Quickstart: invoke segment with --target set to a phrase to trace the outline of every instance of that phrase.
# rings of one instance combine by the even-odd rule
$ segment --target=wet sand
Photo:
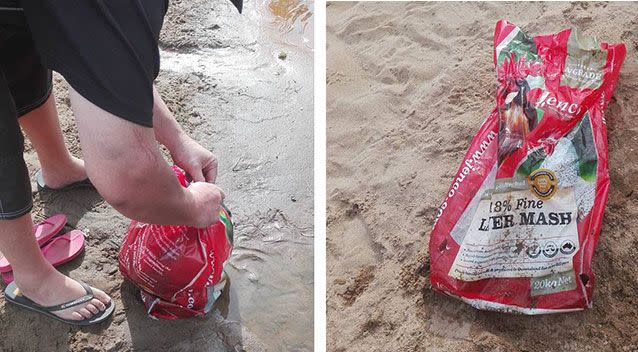
[[[638,72],[637,3],[330,3],[327,9],[327,162],[328,350],[339,351],[638,351],[638,301],[638,270],[635,260],[638,244],[638,208],[635,177],[638,173],[638,85],[635,78]],[[456,300],[431,291],[427,278],[427,246],[436,212],[472,138],[494,104],[496,82],[492,59],[492,38],[496,21],[504,17],[531,34],[553,33],[574,26],[607,42],[625,42],[628,51],[612,101],[607,110],[611,187],[599,244],[592,267],[597,275],[592,309],[583,312],[535,317],[480,312]]]
[[[114,298],[117,308],[111,321],[100,326],[82,329],[74,328],[0,302],[0,350],[15,351],[243,351],[311,350],[313,342],[313,231],[312,220],[313,110],[312,51],[306,47],[273,41],[278,33],[261,30],[268,19],[255,15],[239,15],[229,1],[188,1],[172,1],[160,41],[162,68],[156,83],[159,91],[186,131],[220,159],[218,183],[227,192],[227,205],[233,213],[236,224],[234,252],[226,267],[231,283],[207,317],[178,321],[156,321],[147,317],[135,288],[123,280],[117,268],[117,252],[129,220],[117,213],[93,190],[75,190],[64,193],[34,194],[35,205],[33,213],[36,220],[61,211],[69,216],[68,230],[77,228],[87,232],[86,254],[62,267],[62,271],[103,289]],[[55,93],[65,137],[73,155],[81,156],[75,123],[70,111],[65,81],[55,76]],[[34,152],[27,144],[27,162],[32,175],[40,168]],[[281,52],[286,52],[285,61],[279,58]]]

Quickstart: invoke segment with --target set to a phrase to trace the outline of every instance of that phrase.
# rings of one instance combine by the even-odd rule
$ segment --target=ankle
[[[48,268],[44,267],[35,270],[31,270],[27,272],[15,271],[14,269],[14,279],[18,287],[24,292],[28,294],[38,293],[39,292],[47,287],[50,280],[61,274],[52,267]]]
[[[42,175],[46,184],[49,186],[54,188],[66,185],[66,184],[78,181],[86,178],[86,173],[83,161],[70,155],[69,157],[58,161],[54,163],[41,163],[42,171]]]
[[[68,171],[77,169],[83,167],[82,160],[74,157],[68,152],[65,156],[58,156],[55,158],[48,158],[46,159],[40,158],[40,162],[43,171],[52,175],[63,174]]]

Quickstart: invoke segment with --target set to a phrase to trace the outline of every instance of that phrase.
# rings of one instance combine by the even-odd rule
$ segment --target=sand
[[[332,3],[327,6],[327,152],[328,347],[329,351],[638,351],[638,269],[635,260],[638,249],[638,195],[635,178],[638,172],[638,84],[635,77],[638,72],[637,3]],[[548,34],[573,26],[609,42],[624,42],[628,50],[614,97],[607,111],[611,185],[599,246],[595,254],[593,267],[597,277],[593,308],[584,312],[534,317],[483,312],[432,291],[427,280],[427,245],[435,214],[472,138],[493,105],[496,85],[492,61],[492,38],[495,22],[503,17],[532,34]]]
[[[172,1],[160,41],[163,68],[156,83],[160,92],[186,131],[218,156],[220,164],[218,183],[227,192],[227,206],[232,210],[236,224],[234,253],[225,267],[232,283],[206,318],[177,321],[155,321],[147,317],[136,290],[131,284],[124,282],[117,268],[117,255],[121,239],[130,221],[119,214],[93,190],[76,190],[66,193],[34,194],[34,217],[37,221],[57,212],[66,213],[70,219],[66,230],[77,228],[87,233],[87,246],[84,256],[60,268],[63,272],[103,289],[114,298],[117,308],[111,321],[100,326],[78,329],[6,304],[0,298],[0,351],[248,351],[311,350],[313,342],[313,225],[312,167],[313,143],[312,50],[270,40],[276,33],[266,33],[252,2],[246,2],[246,15],[240,16],[229,1]],[[74,155],[81,156],[75,123],[70,111],[66,83],[56,74],[55,94],[67,143]],[[26,156],[31,176],[40,168],[34,152],[28,144]],[[287,52],[286,61],[278,58],[279,52]]]

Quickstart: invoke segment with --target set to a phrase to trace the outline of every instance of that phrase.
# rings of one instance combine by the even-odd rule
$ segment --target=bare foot
[[[63,164],[45,167],[42,168],[42,176],[46,185],[53,189],[62,188],[70,184],[80,181],[85,180],[87,176],[83,160],[72,156],[71,155],[69,160]]]
[[[21,281],[16,277],[16,284],[24,296],[43,306],[52,306],[62,304],[84,296],[86,292],[82,286],[74,280],[65,276],[56,270],[52,270],[41,278],[31,278],[28,280],[35,284],[29,284],[29,282]],[[93,292],[94,298],[89,302],[52,313],[63,319],[70,320],[82,320],[90,317],[106,309],[106,305],[112,300],[109,296],[101,290],[91,287]]]

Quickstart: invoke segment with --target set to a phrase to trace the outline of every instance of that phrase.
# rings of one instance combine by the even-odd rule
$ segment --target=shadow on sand
[[[237,302],[231,295],[228,284],[214,305],[213,310],[203,317],[178,320],[156,320],[149,317],[146,313],[144,305],[139,297],[138,288],[125,280],[121,287],[121,296],[134,350],[139,351],[155,350],[170,351],[193,351],[203,349],[213,351],[243,351],[242,329],[239,320]]]

